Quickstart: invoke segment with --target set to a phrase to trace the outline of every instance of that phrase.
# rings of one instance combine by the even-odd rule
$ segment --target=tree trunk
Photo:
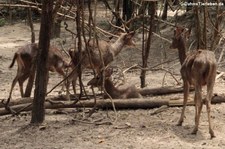
[[[35,34],[34,29],[32,16],[32,12],[31,8],[28,8],[28,23],[30,27],[31,31],[31,43],[35,43]]]
[[[194,11],[195,15],[195,19],[196,33],[197,45],[197,49],[205,49],[206,45],[206,43],[204,41],[204,25],[203,27],[204,23],[201,21],[203,20],[204,22],[204,19],[202,13],[201,14],[200,9],[203,7],[201,6],[202,7],[196,6],[195,5]],[[195,0],[195,3],[198,3],[198,0]]]
[[[130,19],[131,19],[133,12],[133,2],[130,0],[123,0],[123,20],[128,21]]]
[[[59,38],[61,33],[61,20],[59,19],[57,19],[53,24],[52,28],[51,39],[55,38]]]
[[[120,16],[120,0],[115,0],[115,6],[116,20],[116,24],[117,26],[121,26],[122,24],[121,19],[117,17]]]
[[[167,14],[168,8],[168,4],[167,0],[165,0],[163,10],[162,16],[162,20],[167,20]]]
[[[142,56],[143,66],[141,67],[146,68],[147,68],[148,59],[149,55],[151,42],[152,34],[154,26],[154,19],[156,8],[156,2],[150,2],[151,16],[150,22],[150,26],[149,30],[148,37],[145,48],[142,49]],[[146,70],[142,70],[141,73],[140,80],[141,78],[141,88],[142,88],[146,86],[145,84]]]
[[[35,84],[34,98],[33,103],[32,114],[31,123],[41,123],[44,121],[45,113],[45,109],[44,105],[46,92],[47,91],[48,73],[47,64],[48,56],[48,52],[50,44],[51,28],[51,27],[53,23],[53,4],[54,0],[42,0],[42,12],[41,23],[39,39],[39,49],[37,59],[37,68]]]
[[[221,15],[223,11],[223,8],[221,6],[217,5],[216,11],[217,15],[215,16],[217,16],[214,27],[213,28],[214,32],[213,35],[213,39],[211,43],[210,50],[214,51],[216,48],[218,44],[221,37],[220,33],[221,31],[221,25],[222,25],[221,23],[223,19],[223,15]],[[217,0],[217,3],[221,2],[219,1],[221,0]],[[224,4],[225,6],[225,1],[223,2]]]

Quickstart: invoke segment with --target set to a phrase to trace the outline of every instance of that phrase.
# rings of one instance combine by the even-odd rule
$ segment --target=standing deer
[[[86,84],[93,87],[102,87],[104,83],[104,87],[106,91],[111,97],[113,99],[119,99],[136,98],[142,98],[141,94],[139,92],[135,86],[133,85],[128,87],[124,89],[120,89],[116,88],[111,80],[111,76],[113,72],[112,69],[106,69],[105,72],[105,80],[103,77],[103,72],[102,72],[95,77]],[[105,97],[107,98],[108,96],[106,95]],[[103,84],[103,80],[105,81]]]
[[[9,67],[10,68],[12,68],[16,60],[18,67],[16,76],[14,79],[12,83],[8,99],[10,99],[12,94],[13,89],[17,82],[18,81],[20,89],[21,95],[23,97],[29,97],[31,92],[33,83],[33,78],[35,73],[34,66],[34,62],[36,58],[38,50],[38,46],[36,43],[32,43],[24,46],[19,49],[18,50],[14,55],[12,62]],[[56,71],[57,72],[64,77],[66,77],[66,76],[63,70],[64,68],[69,66],[68,64],[63,58],[61,51],[55,47],[51,46],[49,50],[48,63],[48,67],[49,71],[55,72]],[[29,81],[28,80],[27,88],[25,94],[24,93],[23,88],[23,84],[29,77],[29,80],[32,76],[31,82]]]
[[[175,49],[176,48],[178,49],[179,57],[181,65],[181,70],[180,70],[183,81],[184,89],[184,96],[183,107],[181,115],[177,125],[180,126],[182,125],[184,119],[184,115],[187,102],[188,98],[190,85],[194,85],[195,89],[194,104],[195,102],[195,126],[192,132],[192,134],[196,134],[198,130],[200,116],[203,104],[203,103],[206,105],[208,117],[209,127],[209,132],[211,136],[211,138],[215,137],[214,132],[212,129],[211,122],[210,109],[211,111],[211,100],[213,93],[213,89],[215,82],[216,73],[217,65],[214,53],[212,51],[199,49],[189,55],[186,55],[185,50],[186,52],[185,43],[185,39],[188,33],[185,29],[181,27],[177,27],[175,31],[174,32],[174,36],[172,42],[171,48]],[[202,88],[205,84],[207,87],[207,93],[206,98],[204,101],[202,98]]]
[[[81,63],[81,68],[82,70],[86,68],[92,69],[92,65],[94,70],[96,70],[97,74],[100,73],[100,72],[103,67],[103,66],[107,66],[108,64],[114,60],[114,59],[121,51],[125,46],[131,46],[135,44],[132,41],[133,35],[134,37],[135,32],[132,32],[128,33],[122,33],[118,39],[113,43],[111,43],[101,40],[98,41],[98,45],[93,43],[95,42],[92,40],[87,43],[87,48],[89,48],[90,58],[89,58],[87,50],[83,50],[81,53],[82,57],[81,61],[79,62],[78,63],[77,57],[79,56],[79,52],[70,50],[69,53],[73,61],[75,67],[75,71],[74,72],[71,76],[73,77],[74,84],[76,85],[76,82],[78,74],[77,68],[76,66],[80,63]],[[103,62],[102,63],[101,58],[99,52],[100,51],[101,52],[103,60]]]

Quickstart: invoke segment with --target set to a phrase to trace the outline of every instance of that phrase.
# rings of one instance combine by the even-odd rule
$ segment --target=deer
[[[177,124],[179,126],[181,126],[183,122],[185,114],[185,110],[187,103],[189,92],[190,85],[194,85],[195,91],[194,99],[195,107],[195,125],[193,130],[190,134],[197,134],[199,123],[200,116],[202,109],[203,104],[205,104],[207,109],[208,120],[209,126],[209,133],[211,137],[212,138],[216,137],[212,128],[210,112],[211,112],[211,99],[213,95],[213,90],[215,82],[217,66],[217,64],[214,52],[204,49],[198,49],[188,55],[186,53],[186,49],[185,45],[186,39],[190,33],[190,30],[187,30],[182,27],[177,27],[174,31],[174,36],[172,40],[172,43],[170,47],[172,49],[178,49],[179,59],[181,64],[181,68],[180,71],[183,82],[184,90],[184,94],[183,107],[180,118]],[[202,98],[202,87],[206,85],[207,87],[207,93],[206,98],[204,101]]]
[[[105,79],[103,75],[103,70],[101,73],[97,74],[97,76],[90,80],[87,84],[88,86],[95,87],[104,87],[106,91],[112,99],[120,99],[137,98],[142,98],[142,97],[137,88],[133,85],[132,85],[128,87],[123,89],[119,89],[115,87],[111,79],[111,76],[113,72],[113,69],[107,68],[105,71]],[[107,94],[106,96],[105,94],[104,98],[108,98]]]
[[[78,74],[78,70],[76,66],[80,63],[81,63],[81,71],[82,71],[86,68],[95,70],[97,74],[100,73],[103,67],[109,65],[122,50],[124,47],[129,46],[134,46],[133,40],[132,39],[135,33],[133,30],[132,32],[126,33],[122,33],[117,40],[113,43],[108,42],[103,40],[99,40],[98,42],[98,46],[97,44],[94,44],[94,40],[89,40],[91,41],[87,42],[87,47],[89,50],[89,54],[87,50],[82,50],[81,53],[82,57],[81,61],[78,61],[77,57],[79,56],[79,52],[72,49],[69,50],[69,54],[70,54],[72,60],[75,67],[74,73],[72,74],[71,75],[73,79],[73,81],[76,87],[76,82]],[[100,56],[99,51],[101,52],[103,60],[103,63]],[[74,87],[74,92],[76,92],[76,90]],[[90,57],[89,55],[90,53]]]
[[[14,79],[13,80],[9,94],[8,100],[10,100],[12,95],[12,92],[17,82],[19,83],[20,93],[21,93],[21,97],[30,97],[31,92],[33,84],[33,78],[35,73],[34,64],[37,56],[38,50],[38,45],[35,43],[31,43],[23,46],[18,49],[15,53],[9,68],[13,68],[15,61],[17,61],[18,68],[17,69],[17,73]],[[66,75],[63,70],[63,69],[68,67],[70,66],[65,60],[60,50],[53,46],[50,46],[49,50],[48,63],[48,70],[52,72],[56,72],[63,76],[65,79]],[[29,80],[32,76],[31,82],[29,81],[28,80],[27,88],[25,94],[24,93],[23,88],[23,84],[29,77]]]

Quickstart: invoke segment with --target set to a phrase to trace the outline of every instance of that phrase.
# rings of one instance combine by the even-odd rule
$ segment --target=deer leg
[[[185,109],[186,107],[189,94],[189,89],[190,85],[188,81],[184,81],[184,96],[183,107],[181,115],[179,120],[177,124],[177,126],[181,126],[182,125],[185,114]]]
[[[12,99],[11,98],[12,92],[19,78],[18,74],[14,79],[12,83],[9,95],[8,100]],[[22,97],[22,94],[21,95]]]
[[[74,80],[72,80],[72,86],[74,93],[75,95],[76,93],[76,81]]]
[[[23,86],[23,82],[25,82],[21,79],[18,80],[18,81],[21,94],[21,97],[24,97]]]
[[[215,81],[215,76],[214,79],[210,80],[210,81],[207,85],[207,90],[206,103],[205,103],[206,105],[208,117],[209,127],[209,132],[211,136],[211,138],[214,138],[215,136],[213,129],[212,131],[211,118],[211,114],[210,116],[211,108],[211,101],[213,94],[213,89]]]
[[[71,72],[67,80],[66,88],[67,90],[67,95],[71,93],[69,93],[70,84],[72,84],[72,88],[73,88],[74,95],[76,95],[76,83],[77,77],[78,75],[76,70],[73,70],[72,74]]]
[[[72,76],[72,85],[75,96],[76,94],[76,85],[78,74],[76,69]]]
[[[25,92],[24,97],[30,97],[31,95],[32,90],[34,81],[35,73],[35,71],[33,71],[30,75],[28,81]],[[25,81],[27,78],[24,80]]]
[[[195,106],[195,126],[192,132],[192,134],[196,134],[198,130],[199,122],[202,109],[203,102],[202,101],[202,86],[199,84],[202,84],[197,82],[195,86],[195,100],[194,98]]]

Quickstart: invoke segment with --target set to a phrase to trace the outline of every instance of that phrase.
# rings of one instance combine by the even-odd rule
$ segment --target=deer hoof
[[[211,138],[212,139],[216,137],[212,129],[209,131]]]
[[[182,126],[183,121],[177,121],[179,122],[175,125],[178,126]]]
[[[199,129],[195,128],[194,129],[191,133],[192,135],[196,135],[198,130]]]

